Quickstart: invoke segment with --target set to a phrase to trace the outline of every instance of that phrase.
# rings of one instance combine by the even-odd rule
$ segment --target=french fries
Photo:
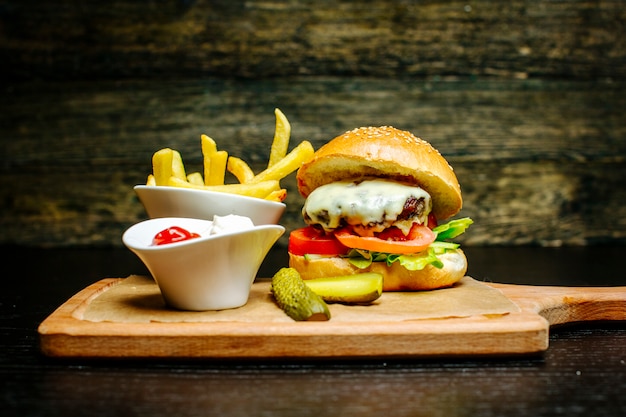
[[[208,136],[203,134],[201,137],[201,147],[203,156],[204,172],[204,181],[205,185],[219,185],[224,183],[224,171],[228,154],[224,151],[218,151],[216,142]]]
[[[314,150],[312,144],[307,141],[303,141],[287,155],[270,167],[260,173],[253,178],[251,182],[256,183],[269,180],[276,180],[281,179],[298,169],[303,162],[308,160],[313,156]]]
[[[284,158],[287,153],[291,132],[291,127],[289,122],[285,115],[276,107],[275,112],[276,121],[275,128],[275,133],[270,152],[268,164],[268,169]]]
[[[218,151],[210,156],[210,169],[209,176],[205,178],[205,185],[224,185],[226,166],[227,166],[228,154],[226,151]]]
[[[179,152],[169,148],[165,148],[156,152],[153,156],[152,160],[153,170],[153,174],[157,185],[167,185],[170,177],[174,177],[182,179],[186,179],[185,170],[182,158]]]
[[[185,167],[183,163],[182,158],[179,152],[173,149],[172,154],[172,176],[182,179],[186,179]]]
[[[164,148],[154,153],[152,160],[153,174],[156,185],[167,185],[168,182],[173,173],[172,167],[173,163],[173,153],[172,149],[168,148]]]
[[[279,189],[271,192],[265,197],[266,199],[274,201],[284,201],[286,197],[287,193],[287,189]]]
[[[204,180],[202,174],[199,172],[193,172],[195,173],[188,174],[187,177],[187,181],[191,184],[200,185],[204,185]]]
[[[236,194],[260,198],[266,198],[272,193],[280,191],[280,183],[276,180],[270,180],[252,184],[227,184],[207,186],[208,185],[199,185],[193,184],[175,177],[170,177],[168,184],[170,186],[196,189]]]
[[[228,158],[227,169],[230,172],[238,179],[240,183],[246,183],[251,182],[255,175],[253,171],[247,163],[243,160],[236,157],[232,156]]]
[[[218,149],[217,142],[205,134],[201,134],[201,144],[203,172],[193,172],[187,175],[183,161],[179,152],[170,148],[163,148],[154,153],[152,159],[152,173],[148,175],[146,185],[155,186],[169,186],[208,190],[242,195],[276,201],[285,201],[287,191],[279,185],[281,180],[298,169],[301,165],[312,157],[314,150],[310,142],[302,141],[292,151],[288,152],[291,133],[291,127],[287,118],[279,109],[275,109],[276,122],[274,137],[270,150],[267,168],[256,175],[252,169],[243,159],[230,155],[227,151]],[[238,183],[225,183],[226,172],[230,173],[237,179]]]

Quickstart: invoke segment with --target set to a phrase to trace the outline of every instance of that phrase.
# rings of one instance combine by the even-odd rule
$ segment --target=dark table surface
[[[0,416],[176,416],[211,415],[358,416],[377,415],[412,416],[625,416],[626,409],[626,322],[591,322],[558,326],[551,329],[549,349],[541,355],[518,357],[335,361],[290,361],[221,363],[208,361],[99,361],[56,360],[40,355],[37,328],[40,322],[71,296],[91,283],[107,277],[120,277],[146,272],[142,264],[127,249],[41,249],[5,247],[3,251],[4,280],[0,298],[0,385],[1,389]],[[479,280],[519,284],[573,286],[625,286],[624,266],[626,247],[551,248],[466,248],[470,264],[469,274]],[[287,261],[283,251],[274,251],[262,266],[259,276],[269,276]]]

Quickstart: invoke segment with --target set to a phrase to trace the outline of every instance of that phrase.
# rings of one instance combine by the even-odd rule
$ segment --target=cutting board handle
[[[522,308],[534,311],[542,316],[552,325],[589,321],[615,321],[626,320],[626,287],[622,286],[616,287],[569,287],[512,285],[508,284],[494,284],[493,286],[500,289],[506,296]]]

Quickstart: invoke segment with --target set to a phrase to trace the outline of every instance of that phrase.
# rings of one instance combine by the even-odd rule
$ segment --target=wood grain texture
[[[570,417],[626,416],[623,394],[626,380],[626,322],[590,322],[551,328],[548,351],[540,355],[514,357],[432,358],[427,359],[317,360],[157,360],[53,360],[41,356],[37,331],[38,324],[72,295],[103,277],[120,276],[139,271],[138,259],[125,248],[30,248],[5,252],[5,271],[19,271],[24,279],[12,280],[0,293],[0,382],[5,400],[2,415],[7,417],[42,416],[72,416],[79,410],[89,410],[89,415],[102,417],[127,415],[176,416],[204,416],[208,413],[226,416],[245,416],[263,414],[282,417],[326,415],[352,417],[382,416],[392,413],[394,417],[466,415],[488,417],[517,417],[566,415]],[[472,276],[527,285],[626,285],[622,272],[626,247],[471,247]]]
[[[465,245],[566,245],[623,244],[626,240],[625,208],[626,110],[626,10],[620,1],[532,2],[441,2],[349,1],[251,2],[218,0],[139,2],[120,0],[106,3],[61,0],[49,2],[7,0],[0,2],[0,139],[0,214],[0,243],[33,246],[121,246],[121,232],[146,215],[131,190],[149,174],[151,154],[163,146],[177,148],[191,168],[200,169],[200,134],[212,135],[221,147],[249,162],[258,172],[267,159],[274,126],[273,109],[278,106],[291,121],[293,143],[307,139],[317,147],[341,132],[363,125],[395,125],[432,142],[456,169],[466,202],[462,214],[475,218],[475,224],[463,240]],[[288,230],[300,226],[300,199],[293,176],[283,182],[289,193],[283,222]],[[277,245],[285,247],[286,235]]]
[[[258,173],[267,161],[274,128],[273,107],[280,107],[292,123],[292,145],[306,139],[318,147],[337,134],[356,126],[384,124],[406,129],[432,142],[454,166],[464,194],[464,214],[476,219],[465,239],[468,244],[507,244],[572,245],[623,242],[626,236],[626,200],[625,131],[626,85],[621,83],[546,82],[536,81],[388,81],[330,78],[312,80],[299,78],[287,80],[218,82],[201,80],[159,83],[136,81],[65,84],[21,85],[0,99],[0,111],[11,115],[0,127],[3,140],[0,196],[5,203],[1,209],[2,243],[45,245],[121,245],[120,236],[125,228],[146,216],[131,187],[144,182],[151,169],[151,153],[165,146],[179,149],[189,169],[201,169],[200,134],[207,133],[225,150],[248,161]],[[300,211],[303,201],[296,190],[294,175],[282,182],[288,190],[287,211],[282,221],[289,230],[302,224]]]
[[[620,1],[532,2],[521,0],[507,1],[430,1],[426,2],[368,1],[268,1],[217,0],[140,2],[130,1],[98,2],[21,0],[2,2],[1,60],[12,77],[76,78],[85,79],[137,76],[150,78],[173,77],[235,76],[253,79],[280,76],[328,74],[347,76],[364,75],[378,77],[453,75],[595,79],[600,77],[621,78],[626,74],[625,22],[626,14]]]
[[[54,357],[93,358],[225,358],[235,359],[249,358],[326,358],[345,359],[368,358],[406,358],[415,357],[537,354],[547,349],[549,329],[551,325],[585,321],[626,319],[626,287],[596,288],[539,287],[504,284],[491,284],[522,309],[498,316],[476,315],[466,317],[392,321],[373,315],[371,321],[355,322],[336,321],[320,322],[238,322],[224,321],[202,322],[152,322],[148,323],[107,321],[95,322],[84,319],[84,312],[97,296],[119,284],[123,280],[105,279],[91,285],[77,294],[60,307],[38,326],[43,354]],[[253,285],[253,292],[269,293],[269,282],[258,282]],[[254,302],[273,303],[272,298],[255,298]],[[410,311],[410,304],[419,301],[406,297],[404,302]],[[384,300],[379,307],[384,310]]]

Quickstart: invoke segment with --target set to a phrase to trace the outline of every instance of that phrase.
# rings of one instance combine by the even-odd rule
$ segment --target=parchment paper
[[[151,277],[131,275],[101,294],[91,301],[79,319],[95,322],[145,323],[152,322],[289,322],[293,320],[277,307],[270,293],[270,280],[262,280],[254,284],[247,304],[241,308],[217,311],[193,312],[176,310],[168,307],[164,302],[158,287]],[[413,292],[386,292],[371,305],[353,305],[329,304],[332,321],[356,322],[397,321],[474,316],[479,315],[501,315],[519,311],[518,307],[504,296],[501,292],[469,277],[465,277],[453,287],[431,291]]]

